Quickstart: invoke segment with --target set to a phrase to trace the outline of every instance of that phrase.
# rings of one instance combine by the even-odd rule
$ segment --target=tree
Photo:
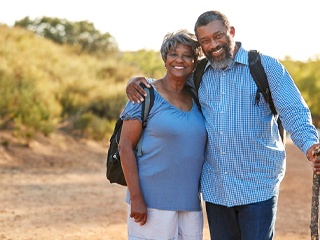
[[[138,68],[144,76],[155,78],[155,79],[163,77],[165,73],[165,69],[163,59],[162,61],[161,55],[159,51],[147,50],[143,49],[138,51],[130,52],[124,52],[121,56],[123,60],[134,66]]]
[[[104,56],[107,54],[118,52],[118,46],[114,38],[108,33],[103,34],[94,27],[94,24],[87,21],[71,22],[64,19],[44,17],[33,20],[29,19],[29,17],[26,17],[21,20],[15,22],[14,26],[18,26],[26,28],[31,31],[40,36],[50,39],[55,42],[59,44],[67,44],[75,46],[79,49],[80,53],[86,52],[100,56]]]

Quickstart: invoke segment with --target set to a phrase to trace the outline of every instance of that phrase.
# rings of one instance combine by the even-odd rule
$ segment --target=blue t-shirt
[[[187,112],[179,109],[172,105],[159,94],[155,88],[155,97],[154,104],[149,114],[146,128],[142,134],[142,156],[137,158],[138,169],[141,188],[147,207],[163,210],[180,211],[197,211],[201,210],[199,187],[202,167],[204,160],[205,147],[207,139],[207,135],[203,116],[194,102],[191,110]],[[134,119],[139,119],[141,122],[141,104],[132,104],[129,100],[120,116],[123,120]],[[128,191],[127,198],[127,202],[130,203],[130,194]]]

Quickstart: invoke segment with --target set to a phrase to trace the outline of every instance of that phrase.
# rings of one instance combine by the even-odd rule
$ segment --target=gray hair
[[[197,36],[197,28],[202,27],[200,26],[205,26],[212,22],[212,21],[217,20],[221,21],[226,28],[229,29],[231,26],[227,17],[222,13],[221,12],[212,10],[213,11],[209,11],[205,12],[199,16],[195,24],[194,31]]]
[[[168,52],[171,50],[176,48],[177,44],[181,43],[182,44],[189,46],[192,50],[194,57],[194,58],[196,62],[201,55],[202,55],[202,51],[200,45],[197,40],[195,35],[191,33],[184,29],[176,32],[166,34],[163,41],[160,52],[163,60],[166,61]]]

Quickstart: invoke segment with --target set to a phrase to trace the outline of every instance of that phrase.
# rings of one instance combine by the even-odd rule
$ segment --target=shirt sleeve
[[[137,103],[133,104],[129,101],[128,101],[125,107],[120,115],[120,118],[123,120],[131,120],[138,119],[141,123],[142,121],[141,117],[142,113],[142,106],[141,102],[140,104]]]
[[[313,144],[318,142],[318,137],[316,129],[312,122],[311,112],[289,73],[281,63],[275,59],[266,57],[264,59],[267,66],[265,67],[268,78],[273,101],[281,119],[285,130],[289,132],[294,143],[300,150],[306,153],[307,151]]]

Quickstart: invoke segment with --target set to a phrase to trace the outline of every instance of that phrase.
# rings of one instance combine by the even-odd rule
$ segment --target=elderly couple
[[[199,15],[194,28],[195,35],[184,30],[165,35],[161,48],[161,55],[165,64],[166,72],[163,78],[152,81],[137,77],[130,80],[126,90],[129,100],[120,116],[124,121],[119,149],[123,168],[128,187],[126,200],[128,204],[128,239],[180,239],[197,240],[203,237],[203,217],[201,201],[201,194],[205,204],[211,239],[218,240],[263,240],[272,239],[274,234],[279,187],[285,173],[285,149],[280,137],[277,126],[277,119],[280,115],[284,127],[290,134],[295,145],[306,154],[315,172],[320,174],[320,159],[315,158],[312,153],[319,144],[316,128],[313,126],[310,112],[292,78],[282,64],[274,58],[261,54],[261,61],[267,75],[274,104],[279,115],[274,116],[262,96],[258,105],[255,102],[257,87],[250,74],[248,63],[248,51],[244,49],[240,42],[235,42],[235,29],[229,22],[225,15],[217,11],[209,11]],[[198,92],[201,111],[196,104],[184,85],[194,87],[193,73],[203,52],[208,61]],[[142,131],[141,118],[141,102],[145,93],[139,84],[144,84],[155,89],[154,105],[149,114],[147,127]],[[137,143],[143,135],[142,156],[137,157],[135,153]]]

